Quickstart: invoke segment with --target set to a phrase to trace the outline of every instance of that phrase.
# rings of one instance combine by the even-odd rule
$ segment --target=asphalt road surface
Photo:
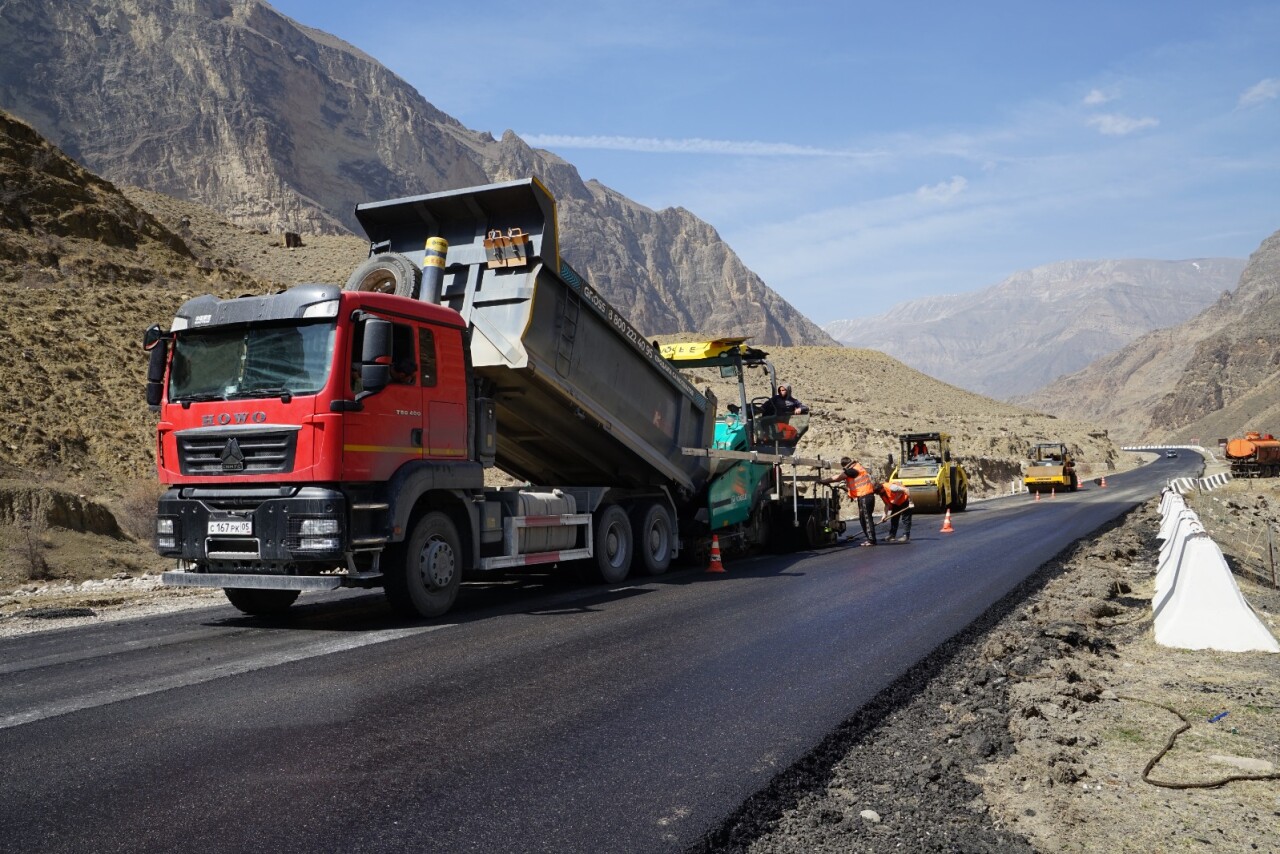
[[[0,848],[15,851],[556,851],[674,852],[689,846],[910,666],[972,620],[1053,554],[1159,491],[1169,478],[1196,473],[1200,458],[1186,452],[1073,494],[1034,501],[1025,495],[971,504],[943,534],[939,516],[917,515],[911,543],[729,561],[724,576],[689,570],[610,588],[581,588],[546,577],[467,586],[448,622],[396,623],[379,595],[356,593],[302,599],[288,623],[243,618],[229,606],[0,640]]]

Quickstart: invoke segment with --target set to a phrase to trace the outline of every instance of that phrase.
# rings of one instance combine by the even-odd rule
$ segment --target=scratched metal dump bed
[[[494,399],[498,426],[496,459],[499,467],[516,477],[538,484],[644,486],[673,484],[696,492],[708,478],[707,460],[682,455],[682,447],[709,447],[714,432],[715,400],[700,393],[593,288],[560,259],[554,198],[537,179],[524,180],[359,205],[355,214],[378,252],[400,253],[427,272],[419,298],[455,308],[471,326],[471,363],[486,387],[481,392]],[[441,265],[424,248],[427,238],[447,240],[442,279],[436,285],[429,274]]]

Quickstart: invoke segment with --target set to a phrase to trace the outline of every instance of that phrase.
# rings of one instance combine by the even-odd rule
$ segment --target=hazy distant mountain
[[[1049,413],[1087,418],[1117,427],[1126,438],[1197,439],[1206,444],[1251,428],[1280,433],[1280,235],[1279,231],[1265,240],[1249,259],[1236,288],[1190,320],[1172,328],[1146,334],[1118,352],[1017,401]]]
[[[29,122],[61,148],[106,178],[205,203],[239,225],[310,232],[357,231],[352,209],[359,203],[537,174],[558,198],[565,257],[649,335],[687,330],[755,336],[757,343],[830,344],[831,339],[747,269],[710,226],[682,208],[652,211],[595,182],[583,182],[574,166],[507,133],[501,140],[467,129],[366,54],[327,34],[299,25],[259,0],[115,0],[109,3],[49,3],[42,0],[8,0],[0,5],[0,105]]]
[[[1120,348],[1147,331],[1179,324],[1212,302],[1220,294],[1235,287],[1245,263],[1238,259],[1211,258],[1182,261],[1125,260],[1060,262],[1016,273],[997,285],[975,293],[934,297],[906,302],[879,316],[828,323],[824,329],[843,344],[880,350],[929,375],[999,399],[1029,393]]]

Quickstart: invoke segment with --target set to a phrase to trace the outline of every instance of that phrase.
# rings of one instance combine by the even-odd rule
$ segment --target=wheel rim
[[[455,556],[448,543],[442,540],[431,540],[424,548],[419,557],[418,573],[427,589],[440,589],[448,586],[456,570]]]
[[[611,525],[606,533],[605,544],[605,552],[607,560],[610,566],[617,567],[621,565],[622,550],[621,545],[621,538],[616,525]]]
[[[359,290],[373,292],[392,294],[396,288],[396,279],[393,273],[383,270],[371,271],[361,282]]]
[[[654,522],[648,533],[647,542],[649,555],[655,560],[661,560],[669,551],[669,532],[663,520],[659,519]]]

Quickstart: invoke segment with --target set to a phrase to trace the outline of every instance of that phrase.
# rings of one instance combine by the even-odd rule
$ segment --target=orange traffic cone
[[[1107,486],[1106,480],[1105,476],[1102,476],[1100,484],[1101,489],[1102,488],[1106,488]]]
[[[1051,487],[1051,492],[1050,496],[1052,500],[1056,495],[1056,487]]]
[[[710,553],[710,561],[706,571],[708,573],[722,573],[726,572],[721,560],[721,556],[718,541],[718,535],[713,535]]]
[[[954,531],[951,521],[951,512],[948,508],[944,518],[944,522],[940,532],[943,533],[949,533]]]
[[[1038,490],[1035,490],[1034,493],[1035,501],[1039,502],[1042,499]]]

